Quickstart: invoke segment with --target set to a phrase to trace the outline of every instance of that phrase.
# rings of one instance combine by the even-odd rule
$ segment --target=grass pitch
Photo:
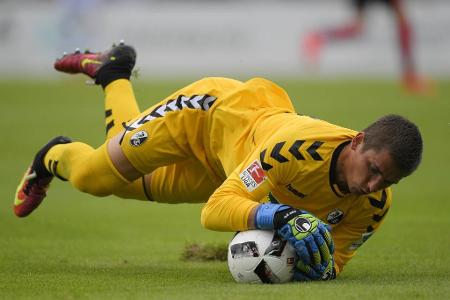
[[[104,134],[102,94],[100,88],[86,88],[77,76],[61,81],[0,81],[0,123],[2,130],[0,160],[0,299],[250,299],[417,299],[445,299],[450,293],[450,203],[449,199],[450,139],[450,80],[437,82],[438,94],[432,97],[407,96],[393,82],[343,80],[304,82],[277,80],[291,96],[299,112],[321,118],[340,125],[360,130],[379,116],[389,113],[398,113],[409,117],[421,127],[425,146],[423,163],[416,173],[394,188],[394,204],[382,228],[362,247],[337,280],[329,282],[297,283],[282,285],[246,285],[234,283],[224,262],[188,262],[181,259],[182,249],[188,242],[227,243],[233,234],[207,231],[199,223],[201,205],[168,205],[113,198],[96,198],[74,190],[68,183],[54,182],[45,201],[37,211],[25,219],[16,218],[11,211],[16,185],[36,151],[52,137],[62,134],[98,147],[103,141]],[[143,109],[189,82],[155,83],[138,80],[136,84],[136,94]]]

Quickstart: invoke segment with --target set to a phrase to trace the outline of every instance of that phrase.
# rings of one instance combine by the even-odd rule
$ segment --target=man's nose
[[[375,192],[381,189],[382,182],[383,180],[382,176],[379,175],[372,178],[371,179],[368,183],[368,188],[370,193]]]

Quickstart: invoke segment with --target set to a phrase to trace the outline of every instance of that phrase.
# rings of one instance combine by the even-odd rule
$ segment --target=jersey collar
[[[329,183],[332,190],[338,197],[343,197],[346,195],[339,188],[336,182],[336,175],[335,177],[336,171],[338,158],[340,154],[345,147],[347,145],[352,141],[350,140],[349,140],[342,143],[335,149],[333,153],[332,158],[330,165],[329,176]]]

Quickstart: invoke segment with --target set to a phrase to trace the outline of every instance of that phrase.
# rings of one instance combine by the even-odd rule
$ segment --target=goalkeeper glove
[[[334,263],[333,258],[334,246],[330,231],[330,227],[317,218],[305,211],[296,209],[286,205],[267,203],[260,205],[257,210],[255,218],[255,224],[258,229],[273,229],[277,230],[278,234],[290,243],[294,248],[299,257],[296,273],[301,274],[293,278],[299,280],[318,280],[332,277]]]
[[[321,274],[315,269],[309,265],[305,265],[302,260],[299,260],[294,270],[294,281],[306,281],[319,280],[317,279],[324,280],[331,280],[336,278],[336,271],[334,267],[334,260],[332,259],[324,269]]]

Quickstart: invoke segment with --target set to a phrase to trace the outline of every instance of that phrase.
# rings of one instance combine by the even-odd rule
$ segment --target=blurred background
[[[395,20],[383,4],[373,5],[367,10],[365,32],[357,38],[344,42],[335,43],[323,49],[319,67],[310,68],[302,55],[302,42],[311,31],[347,23],[354,14],[347,0],[177,0],[134,0],[126,1],[104,0],[57,0],[47,1],[1,0],[0,8],[0,76],[5,77],[29,75],[43,77],[54,77],[58,75],[52,69],[52,61],[64,51],[70,52],[76,48],[96,50],[104,50],[114,41],[124,40],[138,49],[138,65],[144,77],[203,76],[209,75],[244,76],[353,76],[397,76],[400,72],[400,58]],[[404,5],[413,33],[412,40],[415,63],[419,72],[431,77],[450,76],[450,37],[447,33],[450,26],[450,0],[406,0]]]

